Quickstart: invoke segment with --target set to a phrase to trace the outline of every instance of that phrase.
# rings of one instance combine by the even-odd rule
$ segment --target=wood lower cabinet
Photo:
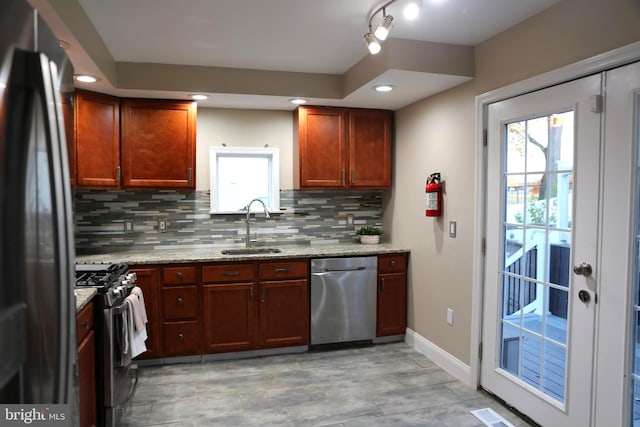
[[[382,255],[378,257],[378,281],[377,304],[377,319],[376,336],[380,337],[384,336],[405,334],[406,329],[407,293],[407,254],[394,254],[392,255]]]
[[[159,293],[158,268],[153,266],[136,266],[136,268],[131,268],[130,272],[136,273],[137,277],[137,284],[142,290],[145,302],[145,308],[147,315],[148,323],[146,324],[148,337],[145,343],[148,350],[135,359],[150,359],[157,358],[162,356],[160,343],[161,335],[159,299],[160,295]]]
[[[294,114],[294,123],[297,130],[294,134],[294,187],[299,188],[390,188],[392,161],[391,156],[392,112],[384,110],[355,109],[329,107],[299,107]]]
[[[81,427],[97,426],[96,360],[93,303],[89,302],[77,315],[76,321],[77,341],[78,396],[79,398],[79,415]]]
[[[195,189],[196,102],[125,99],[122,103],[122,135],[121,142],[124,186],[132,188],[178,188]]]
[[[309,260],[282,260],[284,261],[263,262],[258,265],[258,273],[260,297],[259,301],[260,331],[259,343],[261,348],[283,347],[309,344],[309,284],[308,280]]]
[[[289,280],[260,282],[260,302],[259,306],[260,320],[260,348],[269,348],[302,345],[309,345],[309,287],[307,279]]]
[[[221,264],[202,267],[203,295],[203,326],[204,346],[205,352],[220,352],[241,351],[308,344],[309,336],[308,260],[289,260],[276,262]]]
[[[119,98],[98,93],[83,91],[76,91],[75,118],[75,156],[70,156],[70,161],[75,162],[70,165],[70,169],[76,173],[75,182],[78,187],[89,188],[108,189],[119,188],[121,175],[120,150],[120,102]]]
[[[162,283],[160,290],[160,301],[162,324],[162,350],[164,356],[186,356],[200,353],[200,346],[199,289],[197,285],[197,266],[189,265],[161,268]]]
[[[257,336],[255,326],[256,311],[255,267],[254,263],[221,263],[213,265],[202,266],[203,297],[203,325],[204,347],[205,352],[210,353],[253,350],[256,346]]]
[[[255,320],[254,285],[251,281],[247,283],[211,284],[203,284],[203,310],[204,350],[209,353],[253,350],[256,345]]]

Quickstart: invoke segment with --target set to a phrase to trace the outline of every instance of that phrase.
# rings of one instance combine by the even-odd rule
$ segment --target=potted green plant
[[[367,225],[360,228],[356,232],[360,237],[360,242],[364,244],[378,244],[380,240],[380,235],[383,235],[383,230],[379,227]]]

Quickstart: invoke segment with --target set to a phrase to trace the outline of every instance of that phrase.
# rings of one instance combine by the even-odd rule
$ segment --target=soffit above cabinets
[[[77,72],[97,75],[101,81],[92,85],[77,83],[78,87],[119,96],[182,99],[193,93],[207,93],[210,99],[198,103],[205,107],[248,108],[292,110],[296,107],[288,101],[295,97],[307,98],[310,104],[355,107],[398,109],[415,101],[472,79],[474,75],[473,46],[555,4],[560,0],[513,1],[509,0],[423,0],[421,15],[416,21],[405,21],[402,15],[403,0],[398,0],[385,10],[394,16],[394,27],[380,54],[370,56],[363,42],[370,14],[384,3],[371,0],[181,0],[28,0],[36,7],[57,36],[71,45],[67,51]],[[386,94],[377,93],[370,88],[381,83],[394,85],[396,90]]]

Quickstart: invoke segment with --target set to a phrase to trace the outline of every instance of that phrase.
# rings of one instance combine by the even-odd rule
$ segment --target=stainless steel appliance
[[[0,404],[53,404],[68,405],[71,417],[77,422],[77,396],[73,374],[76,357],[75,320],[75,301],[73,291],[73,267],[75,262],[66,138],[65,129],[73,129],[73,69],[57,40],[34,10],[23,0],[3,0],[0,4],[0,317]]]
[[[124,301],[136,284],[136,274],[128,272],[128,266],[124,264],[76,264],[76,286],[81,287],[89,286],[96,288],[98,295],[94,300],[96,317],[95,322],[96,344],[97,396],[98,422],[100,426],[110,427],[117,426],[126,408],[127,404],[133,395],[137,382],[137,366],[132,364],[126,348],[127,336],[126,321],[131,306]]]
[[[351,342],[370,343],[375,336],[376,314],[377,257],[351,257],[349,258],[324,258],[311,260],[311,335],[310,342],[311,346]]]

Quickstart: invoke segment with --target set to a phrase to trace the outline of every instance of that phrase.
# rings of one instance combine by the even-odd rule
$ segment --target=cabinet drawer
[[[407,267],[406,264],[406,254],[393,254],[391,255],[380,255],[378,258],[378,273],[388,273],[405,272]]]
[[[80,344],[83,339],[87,336],[94,326],[94,316],[93,303],[89,303],[78,313],[76,319],[77,343]]]
[[[253,281],[254,271],[253,264],[223,264],[219,265],[202,266],[202,281],[206,283],[214,283],[219,282],[224,283],[245,281]]]
[[[190,355],[200,354],[198,326],[198,321],[182,321],[178,322],[164,322],[163,326],[164,356]]]
[[[194,283],[196,282],[196,266],[181,266],[179,267],[170,267],[162,269],[162,283],[169,284]]]
[[[187,286],[180,286],[166,287],[162,288],[162,311],[164,320],[171,320],[195,318],[197,317],[197,300],[197,288],[194,284]]]
[[[280,262],[275,262],[261,263],[259,266],[259,280],[271,280],[286,279],[299,278],[304,279],[308,277],[308,261],[282,261]]]

